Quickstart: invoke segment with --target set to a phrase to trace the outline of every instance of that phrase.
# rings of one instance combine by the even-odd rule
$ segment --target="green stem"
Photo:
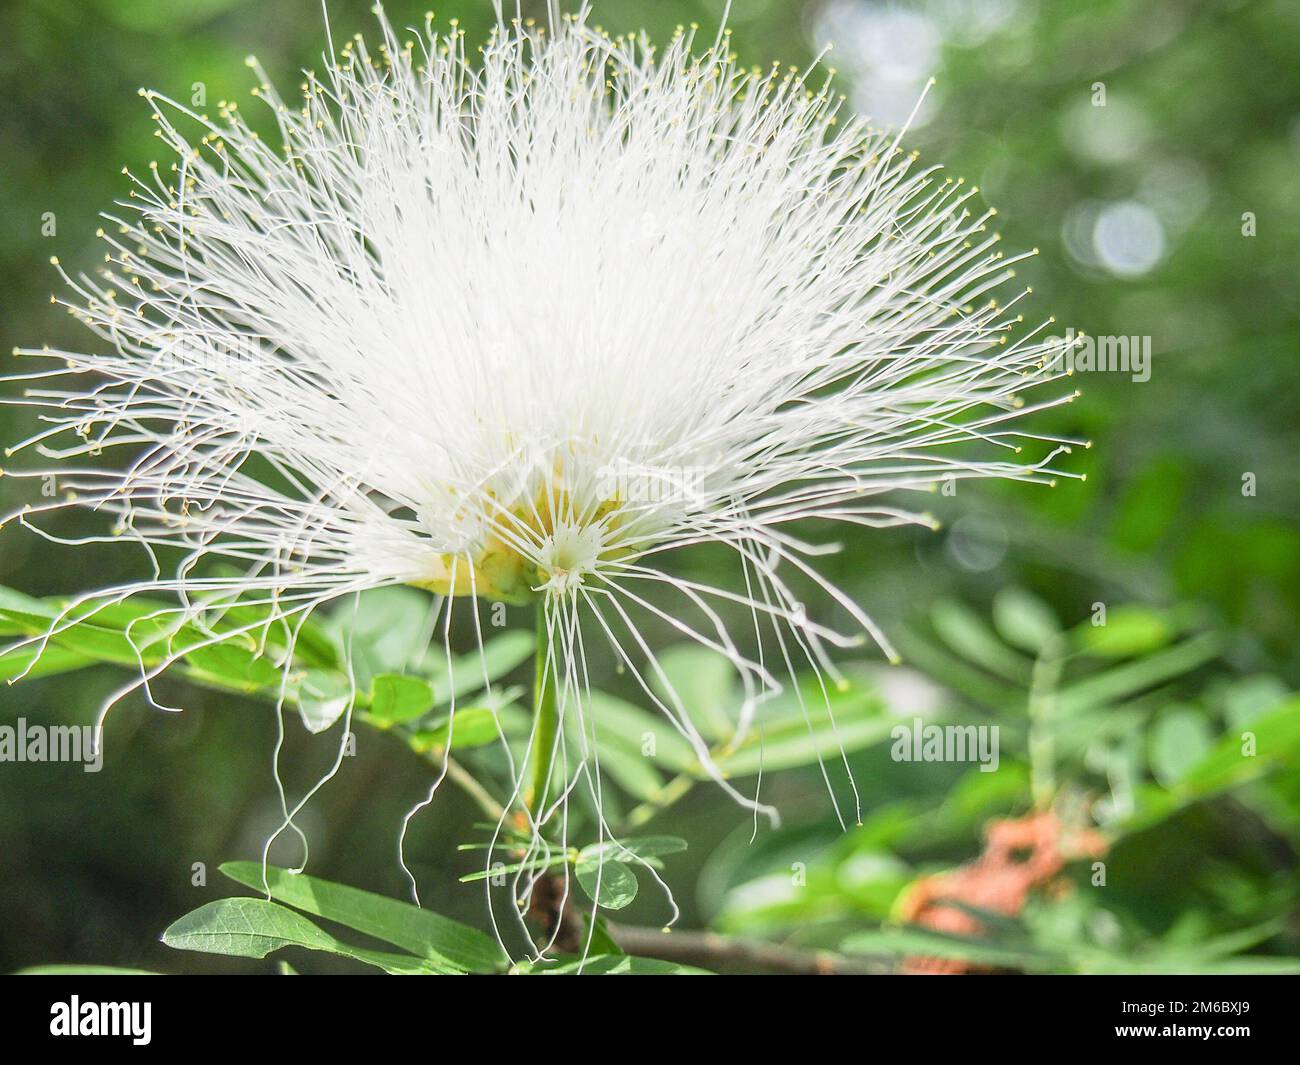
[[[448,776],[466,792],[489,818],[500,821],[505,815],[505,809],[468,770],[453,759],[448,758],[446,765]]]
[[[640,804],[628,813],[624,822],[627,829],[638,828],[654,818],[688,794],[700,780],[699,776],[688,771],[679,774],[673,778],[652,798]],[[734,736],[725,743],[710,749],[710,756],[716,759],[725,757],[746,744],[737,742]]]
[[[697,779],[687,773],[683,773],[670,780],[652,800],[646,800],[627,814],[626,823],[627,828],[639,828],[685,796],[695,785]]]
[[[533,765],[532,786],[527,803],[529,811],[535,815],[545,809],[550,787],[559,722],[554,677],[547,674],[547,663],[549,651],[549,636],[544,605],[539,603],[536,608],[536,638],[534,692],[535,733],[532,757]]]
[[[1036,809],[1045,809],[1050,805],[1056,791],[1054,728],[1053,716],[1063,665],[1062,649],[1057,640],[1050,640],[1042,649],[1033,668],[1028,704],[1029,720],[1028,752],[1030,757],[1031,791]]]

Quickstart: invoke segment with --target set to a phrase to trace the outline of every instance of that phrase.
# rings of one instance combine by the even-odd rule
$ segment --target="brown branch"
[[[565,878],[552,875],[541,877],[535,884],[530,895],[529,916],[535,918],[542,929],[542,943],[551,942],[558,951],[577,953],[583,949],[583,921],[575,915],[567,897]]]
[[[688,931],[663,932],[659,929],[610,924],[606,928],[617,945],[629,954],[712,969],[731,966],[768,973],[799,975],[866,975],[887,972],[887,967],[862,959],[844,957],[830,952],[788,947],[766,942],[732,938],[708,932]]]

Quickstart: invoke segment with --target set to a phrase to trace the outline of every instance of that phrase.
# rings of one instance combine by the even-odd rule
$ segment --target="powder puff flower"
[[[46,424],[19,446],[60,461],[19,475],[56,475],[70,494],[24,507],[23,524],[69,505],[115,515],[117,534],[182,554],[151,580],[95,593],[86,602],[117,601],[139,592],[171,592],[196,622],[217,603],[262,603],[287,625],[354,591],[404,583],[433,591],[446,609],[479,599],[538,604],[547,677],[529,756],[550,766],[566,738],[556,719],[587,712],[586,644],[603,639],[725,790],[757,808],[721,776],[680,701],[649,683],[659,664],[638,626],[648,617],[728,657],[746,683],[739,725],[798,668],[836,677],[832,651],[870,637],[892,658],[885,634],[815,567],[821,551],[796,531],[813,520],[869,528],[933,522],[905,500],[952,478],[995,477],[1044,482],[1066,442],[1022,432],[1019,418],[1072,396],[1025,404],[1025,390],[1050,378],[1054,349],[1034,331],[1015,330],[1017,293],[1001,305],[992,297],[1014,273],[971,189],[901,149],[899,136],[846,114],[820,69],[741,69],[724,33],[710,43],[683,29],[660,51],[644,36],[609,38],[579,14],[544,30],[504,19],[476,55],[458,28],[399,36],[380,11],[381,46],[350,41],[322,77],[308,72],[297,104],[282,98],[250,58],[268,114],[249,119],[231,102],[214,118],[145,91],[171,162],[139,177],[111,223],[103,278],[69,277],[68,308],[100,338],[93,352],[23,351],[58,365],[20,376]],[[586,752],[566,750],[564,787],[517,783],[536,824],[546,823],[588,771]],[[675,573],[668,556],[706,542],[730,549],[735,567],[709,583]],[[814,621],[793,588],[812,584],[847,612],[860,630],[842,634]],[[741,641],[723,622],[739,605],[753,618]],[[147,685],[170,661],[150,665],[132,687]]]

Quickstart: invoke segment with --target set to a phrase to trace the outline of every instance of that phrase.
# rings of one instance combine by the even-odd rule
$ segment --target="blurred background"
[[[1291,0],[815,0],[736,0],[730,19],[735,49],[747,63],[807,63],[824,49],[853,108],[887,125],[904,121],[934,76],[906,143],[975,184],[998,211],[1006,248],[1042,250],[1020,273],[1035,292],[1025,314],[1099,337],[1150,338],[1150,374],[1081,371],[1082,399],[1039,419],[1040,428],[1096,442],[1064,462],[1088,479],[1046,486],[968,483],[935,499],[943,530],[850,533],[826,571],[896,638],[908,664],[882,682],[869,662],[860,671],[886,714],[928,713],[1003,727],[1001,769],[987,775],[963,764],[895,762],[879,729],[849,746],[864,822],[839,829],[821,772],[795,755],[763,785],[787,821],[750,845],[750,818],[704,783],[643,824],[687,838],[689,850],[666,860],[686,924],[809,944],[862,943],[899,918],[953,932],[973,931],[950,909],[946,923],[925,900],[945,874],[974,882],[969,907],[1005,915],[1008,950],[1054,952],[1051,968],[1090,970],[1142,957],[1197,969],[1264,956],[1300,956],[1300,756],[1297,633],[1300,562],[1299,316],[1300,7]],[[105,771],[83,774],[77,766],[0,763],[0,971],[43,962],[102,962],[168,971],[266,971],[267,964],[173,953],[157,937],[176,916],[235,889],[215,871],[222,860],[257,857],[279,814],[270,769],[275,720],[267,705],[171,682],[165,693],[191,709],[173,716],[126,704],[112,718]],[[139,85],[182,99],[246,98],[251,51],[283,87],[321,62],[322,20],[317,0],[10,0],[0,12],[1,345],[85,346],[90,338],[50,301],[55,253],[72,269],[95,268],[97,214],[128,188],[120,168],[144,169],[156,144]],[[362,732],[357,754],[306,811],[314,873],[395,896],[406,894],[395,851],[400,816],[428,787],[428,768],[395,736]],[[0,534],[0,583],[40,597],[102,586],[141,574],[143,560],[129,548],[77,551],[9,527]],[[457,882],[476,860],[455,850],[481,815],[448,788],[415,824],[409,855],[433,908],[482,926],[480,889]],[[122,674],[100,665],[0,690],[0,722],[86,722]],[[601,0],[595,20],[614,32],[643,27],[660,39],[693,20],[711,40],[722,0]],[[291,728],[284,760],[290,788],[307,788],[332,759],[334,746]],[[1060,852],[1039,871],[1009,878],[987,833],[1001,819],[1031,855]],[[488,32],[490,3],[437,4],[438,24],[458,15],[472,40]],[[367,3],[330,0],[334,38],[372,29]],[[1077,713],[1044,747],[1032,715],[1046,703]],[[7,443],[29,432],[27,412],[0,407],[0,434]],[[664,905],[645,891],[625,919],[662,924]],[[393,23],[417,26],[426,5],[390,2]],[[1247,732],[1259,735],[1259,758],[1224,762]],[[20,482],[0,478],[0,510],[20,505]],[[608,662],[596,682],[636,702]],[[706,569],[722,560],[704,553],[681,563]],[[1049,826],[1034,789],[1054,795]],[[348,964],[305,958],[304,972]],[[879,938],[880,953],[907,957],[907,950]],[[831,787],[851,814],[846,778]],[[813,597],[809,609],[842,621]]]

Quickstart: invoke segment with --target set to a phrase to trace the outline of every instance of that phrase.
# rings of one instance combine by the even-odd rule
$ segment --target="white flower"
[[[95,354],[29,350],[60,365],[35,374],[26,402],[44,408],[49,424],[21,445],[63,461],[52,469],[76,497],[28,506],[22,520],[71,504],[117,514],[119,532],[185,553],[174,574],[96,596],[171,590],[197,615],[214,596],[266,602],[287,620],[355,590],[406,582],[446,596],[542,603],[563,713],[584,712],[583,628],[606,637],[636,677],[659,668],[635,621],[650,615],[732,659],[748,684],[741,725],[789,671],[811,666],[835,674],[828,647],[856,642],[815,622],[796,599],[785,574],[816,583],[890,653],[867,615],[818,573],[793,524],[815,518],[867,527],[933,522],[898,499],[951,478],[991,476],[1043,481],[1064,440],[1021,457],[1023,400],[1051,351],[1033,334],[1007,339],[1019,316],[990,297],[1013,274],[969,188],[902,151],[897,137],[849,116],[816,71],[738,69],[725,33],[709,48],[682,31],[660,52],[644,38],[608,38],[577,16],[544,32],[505,22],[476,56],[458,29],[401,42],[382,14],[379,52],[354,39],[322,78],[308,73],[301,104],[283,101],[250,59],[279,133],[261,137],[231,103],[214,120],[146,91],[172,162],[138,180],[107,238],[112,250],[102,281],[66,278],[77,296],[68,305],[102,340]],[[712,588],[659,566],[671,551],[706,542],[728,546],[738,565]],[[734,642],[720,611],[740,603],[752,611],[767,658]],[[683,707],[645,689],[712,765]],[[213,559],[240,565],[239,577],[204,575]],[[570,789],[583,773],[584,752],[569,752]],[[78,462],[115,447],[125,464]]]

